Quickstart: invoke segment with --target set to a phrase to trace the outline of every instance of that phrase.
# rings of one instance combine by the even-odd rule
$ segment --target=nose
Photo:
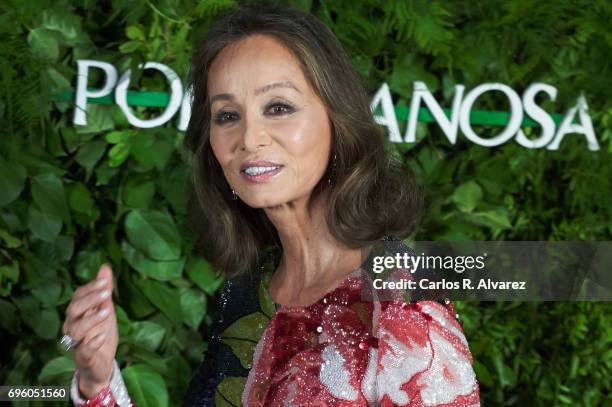
[[[245,121],[243,138],[242,139],[242,149],[248,151],[256,151],[262,147],[269,145],[271,141],[271,138],[266,129],[256,118],[251,118]]]

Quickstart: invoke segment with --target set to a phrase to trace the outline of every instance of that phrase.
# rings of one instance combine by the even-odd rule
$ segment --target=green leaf
[[[422,149],[418,154],[418,162],[422,170],[426,176],[433,177],[435,172],[440,166],[442,162],[442,158],[439,151],[434,148],[427,147]]]
[[[117,324],[120,344],[125,341],[132,335],[133,331],[133,325],[128,316],[121,306],[115,304],[115,310],[117,318]]]
[[[188,170],[185,166],[176,164],[170,168],[165,168],[161,174],[158,180],[159,191],[170,204],[175,213],[185,213],[187,206],[187,195],[188,187],[187,183],[188,175]]]
[[[507,210],[504,208],[498,208],[488,211],[471,213],[465,215],[468,220],[476,224],[487,226],[493,230],[510,229],[512,226],[508,214]]]
[[[260,307],[262,311],[268,318],[272,318],[272,317],[276,312],[276,306],[269,294],[266,284],[263,279],[261,279],[259,289],[259,299]]]
[[[139,25],[131,25],[126,28],[126,35],[129,39],[134,40],[139,40],[144,41],[145,39],[145,35],[143,31],[143,27]]]
[[[27,41],[32,51],[32,54],[39,58],[50,61],[56,61],[59,55],[59,47],[57,38],[53,31],[42,28],[35,28],[28,34]]]
[[[492,377],[489,371],[485,365],[481,363],[476,359],[473,364],[473,368],[476,374],[478,382],[482,385],[488,387],[494,386],[494,382]]]
[[[406,52],[403,56],[398,57],[393,67],[393,70],[388,80],[392,91],[408,99],[412,96],[413,90],[413,83],[416,81],[421,81],[426,83],[429,89],[433,92],[438,88],[439,84],[438,78],[429,71],[425,66],[425,59],[419,56],[417,52]]]
[[[34,313],[27,318],[23,318],[23,321],[32,328],[37,336],[46,339],[56,339],[60,329],[60,321],[58,313],[56,309],[44,309],[39,312]]]
[[[512,387],[516,382],[516,373],[509,367],[504,363],[503,359],[501,354],[496,354],[493,359],[499,381],[501,387]]]
[[[204,317],[206,310],[206,296],[201,291],[187,288],[183,288],[180,292],[182,314],[183,316],[183,320],[188,326],[194,330],[197,330]]]
[[[215,273],[208,262],[199,257],[191,257],[186,267],[186,271],[189,278],[201,289],[209,295],[213,295],[224,281],[224,277],[219,273]]]
[[[150,258],[150,259],[163,261],[178,260],[181,256],[181,237],[171,216],[166,212],[154,210],[147,211],[143,210],[133,210],[125,217],[125,226],[128,239],[130,244]]]
[[[22,241],[17,238],[13,236],[7,231],[3,229],[0,229],[0,238],[4,242],[4,246],[7,248],[16,248],[22,245]]]
[[[154,353],[158,348],[166,333],[166,329],[162,326],[151,321],[137,321],[132,324],[133,327],[132,342]]]
[[[173,142],[164,138],[156,139],[142,135],[137,135],[132,140],[132,147],[131,152],[135,159],[142,165],[147,167],[154,166],[161,171],[166,165],[175,149]]]
[[[68,152],[73,153],[80,146],[83,141],[80,134],[79,134],[74,127],[60,127],[59,130],[62,137],[63,143]]]
[[[37,209],[34,205],[30,205],[28,211],[28,227],[37,238],[50,242],[53,242],[59,236],[62,226],[62,220],[49,213],[44,213]]]
[[[133,41],[129,41],[122,43],[119,47],[119,52],[127,54],[133,52],[137,50],[142,47],[143,43],[141,41],[135,40],[131,40]]]
[[[242,406],[241,398],[246,382],[246,377],[238,377],[226,376],[218,385],[215,392],[215,406],[220,407],[235,407]]]
[[[50,262],[46,258],[43,260],[32,253],[31,257],[28,258],[23,265],[22,270],[24,277],[21,281],[22,282],[21,287],[28,289],[32,289],[39,286],[43,283],[48,282],[55,282],[58,280],[57,265],[56,261]]]
[[[94,104],[88,104],[87,107],[86,114],[87,124],[83,126],[75,126],[78,134],[83,134],[99,133],[115,128],[114,119],[113,115],[115,106],[110,106]]]
[[[0,156],[0,207],[4,206],[12,202],[19,197],[25,185],[26,173],[24,167],[16,163],[9,163]]]
[[[55,241],[53,247],[53,251],[55,254],[56,259],[60,262],[64,261],[68,261],[72,258],[74,249],[74,240],[72,236],[66,235],[60,235]]]
[[[46,72],[50,79],[52,83],[52,89],[54,92],[69,91],[71,90],[71,84],[69,80],[61,73],[56,69],[51,66],[46,67]]]
[[[19,310],[19,312],[25,316],[28,316],[32,314],[39,313],[40,307],[40,303],[33,296],[27,295],[21,296],[16,296],[12,298],[12,300]]]
[[[155,193],[155,185],[152,181],[138,182],[143,180],[133,179],[129,179],[122,187],[123,200],[125,204],[133,208],[143,209],[147,208]]]
[[[11,364],[12,368],[5,381],[4,380],[4,385],[21,385],[26,382],[27,373],[32,363],[33,357],[32,359],[31,351],[26,350],[14,355],[14,356]]]
[[[14,283],[18,282],[20,270],[19,267],[19,263],[15,260],[13,260],[10,265],[6,265],[0,266],[0,280],[2,283],[2,287],[8,281]]]
[[[119,169],[115,167],[111,167],[108,161],[104,161],[95,171],[96,175],[96,186],[107,185],[113,176],[118,173]]]
[[[221,336],[224,343],[231,347],[233,351],[239,359],[243,367],[250,369],[252,365],[253,354],[255,347],[269,322],[268,318],[260,312],[255,312],[241,318],[225,329]]]
[[[155,371],[165,377],[169,377],[168,370],[169,369],[168,362],[168,357],[162,357],[157,353],[149,351],[143,348],[137,347],[131,347],[129,354],[130,359],[142,362]]]
[[[57,302],[57,305],[61,305],[66,304],[70,301],[74,292],[73,288],[69,285],[65,284],[62,287],[62,291],[59,298]]]
[[[186,358],[179,355],[174,355],[167,364],[169,373],[167,374],[174,379],[169,384],[169,389],[171,394],[177,394],[182,395],[186,394],[192,374],[191,368]]]
[[[115,130],[117,131],[112,131],[106,134],[105,138],[106,142],[112,144],[116,144],[130,140],[130,138],[134,137],[137,133],[133,130]]]
[[[45,364],[40,373],[38,377],[38,381],[43,382],[47,382],[51,379],[59,375],[68,374],[73,374],[76,367],[75,362],[73,357],[69,356],[59,356],[51,360]]]
[[[76,257],[76,261],[75,274],[80,278],[82,282],[88,282],[94,279],[101,266],[105,261],[105,259],[100,250],[81,250]]]
[[[26,230],[26,227],[19,217],[12,211],[0,211],[0,218],[4,223],[8,231],[13,232],[22,232]]]
[[[13,286],[19,279],[19,264],[17,260],[13,260],[10,265],[0,266],[0,296],[4,297],[10,294],[11,290]]]
[[[121,372],[130,396],[138,407],[168,407],[168,393],[164,379],[156,372],[146,365],[142,364],[136,364],[125,368]]]
[[[142,274],[162,281],[174,280],[181,277],[184,266],[185,258],[180,258],[175,260],[165,261],[156,261],[149,258],[144,254],[125,241],[122,241],[121,248],[124,256],[129,265]]]
[[[37,287],[32,290],[32,295],[36,298],[42,303],[44,307],[51,308],[57,305],[62,290],[62,286],[59,282],[55,282],[50,284],[46,283],[41,285],[42,286]]]
[[[108,153],[109,162],[109,166],[114,167],[119,167],[129,156],[131,148],[131,144],[128,142],[120,142],[111,148]]]
[[[89,191],[83,183],[77,182],[72,187],[70,192],[69,201],[70,207],[74,210],[86,214],[91,215],[92,211],[94,207],[94,201]]]
[[[155,307],[142,295],[141,289],[134,284],[132,274],[126,274],[122,280],[125,288],[125,292],[122,291],[122,295],[126,300],[126,306],[130,312],[131,315],[136,318],[142,318],[156,311]]]
[[[18,335],[19,325],[19,320],[17,312],[17,309],[11,302],[0,299],[0,326],[7,331],[14,335]]]
[[[69,10],[56,8],[57,9],[47,9],[42,11],[42,23],[41,27],[61,33],[68,46],[77,44],[79,40],[82,40],[83,34],[80,27],[80,18],[68,11]]]
[[[481,199],[483,195],[482,189],[477,183],[473,181],[469,181],[458,186],[455,190],[452,196],[453,201],[462,212],[472,212],[473,210]]]
[[[99,140],[96,140],[88,142],[79,149],[75,158],[77,162],[86,169],[86,177],[88,180],[92,172],[97,162],[103,157],[106,147],[106,143]]]
[[[135,279],[135,283],[143,292],[147,299],[173,322],[177,326],[181,324],[183,319],[180,302],[180,296],[177,290],[172,288],[165,284],[157,281],[146,279]]]
[[[54,174],[44,173],[33,177],[31,183],[31,190],[34,201],[43,212],[52,216],[63,219],[66,224],[70,224],[70,216],[63,184],[61,179]]]

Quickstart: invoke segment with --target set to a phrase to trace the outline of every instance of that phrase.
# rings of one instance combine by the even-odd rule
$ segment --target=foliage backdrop
[[[161,73],[135,71],[138,62],[153,61],[169,65],[185,79],[192,45],[219,12],[235,4],[232,0],[189,1],[183,0],[43,1],[8,0],[0,3],[0,321],[3,350],[0,360],[1,384],[68,384],[75,364],[57,345],[63,314],[75,287],[89,281],[104,260],[113,265],[116,278],[115,300],[120,330],[119,358],[127,385],[139,406],[178,405],[191,376],[201,359],[221,277],[193,253],[192,240],[185,222],[185,183],[188,172],[179,147],[182,137],[174,120],[159,129],[132,129],[116,105],[90,104],[87,127],[72,126],[73,103],[55,97],[76,87],[76,60],[88,58],[110,62],[121,72],[133,67],[131,90],[167,92],[168,87]],[[503,82],[520,92],[537,80],[559,88],[557,102],[537,101],[549,112],[564,113],[584,90],[601,150],[588,151],[583,136],[567,136],[557,151],[525,149],[512,141],[495,148],[479,147],[459,136],[458,144],[450,145],[436,125],[419,123],[416,143],[395,146],[428,189],[427,212],[416,239],[549,240],[612,240],[612,141],[611,2],[603,1],[534,2],[526,0],[472,1],[299,1],[289,3],[315,14],[330,26],[348,50],[371,92],[387,80],[397,104],[408,106],[414,80],[423,80],[445,106],[450,106],[454,84],[461,83],[469,89],[484,82]],[[484,405],[611,406],[612,334],[609,304],[597,303],[456,303],[474,356]],[[507,101],[491,92],[479,99],[476,109],[508,111]],[[139,117],[159,114],[160,108],[137,107]],[[483,137],[497,133],[501,128],[480,126]],[[92,77],[89,86],[99,86],[100,78]]]

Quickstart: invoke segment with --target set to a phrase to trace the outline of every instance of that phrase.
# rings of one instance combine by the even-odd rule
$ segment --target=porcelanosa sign
[[[467,139],[476,144],[487,147],[494,147],[505,143],[512,138],[521,145],[527,148],[545,148],[551,150],[556,150],[565,136],[572,133],[584,136],[589,149],[594,151],[600,148],[596,138],[584,95],[579,96],[575,105],[569,109],[557,128],[552,117],[535,102],[536,95],[543,91],[553,102],[557,97],[557,88],[543,83],[535,83],[528,87],[520,97],[510,86],[499,83],[485,83],[474,88],[466,94],[464,85],[456,85],[449,118],[423,82],[415,82],[411,102],[406,131],[403,137],[399,130],[398,122],[389,87],[386,83],[381,86],[371,101],[372,112],[379,110],[383,113],[374,115],[376,122],[387,127],[390,141],[400,143],[415,143],[418,112],[423,102],[451,144],[456,144],[459,129]],[[115,103],[120,107],[131,125],[141,128],[151,128],[163,125],[179,113],[178,129],[182,131],[186,129],[191,113],[192,94],[188,90],[184,92],[181,80],[175,72],[167,66],[156,62],[149,62],[139,65],[139,69],[155,69],[162,73],[168,80],[171,90],[168,104],[162,114],[157,117],[145,120],[137,117],[128,104],[128,87],[130,82],[131,70],[126,71],[118,78],[116,67],[106,62],[91,60],[77,60],[78,70],[76,93],[76,107],[73,121],[74,125],[87,125],[87,99],[106,97],[114,92]],[[508,122],[503,130],[493,138],[482,138],[475,132],[470,123],[470,113],[475,102],[483,93],[492,91],[502,92],[509,101],[510,109]],[[525,114],[541,126],[540,135],[534,139],[529,139],[520,128]],[[89,72],[93,68],[101,69],[105,75],[104,86],[98,89],[87,89]]]

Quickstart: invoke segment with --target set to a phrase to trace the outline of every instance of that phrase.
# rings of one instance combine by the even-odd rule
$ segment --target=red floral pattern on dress
[[[457,321],[452,303],[445,306],[435,301],[404,302],[398,299],[387,301],[362,301],[361,296],[362,280],[359,273],[353,273],[338,287],[309,307],[280,307],[272,318],[256,347],[253,362],[242,397],[244,407],[275,407],[280,406],[309,407],[364,407],[369,406],[452,407],[479,406],[479,388],[472,366],[472,357],[461,326]]]

